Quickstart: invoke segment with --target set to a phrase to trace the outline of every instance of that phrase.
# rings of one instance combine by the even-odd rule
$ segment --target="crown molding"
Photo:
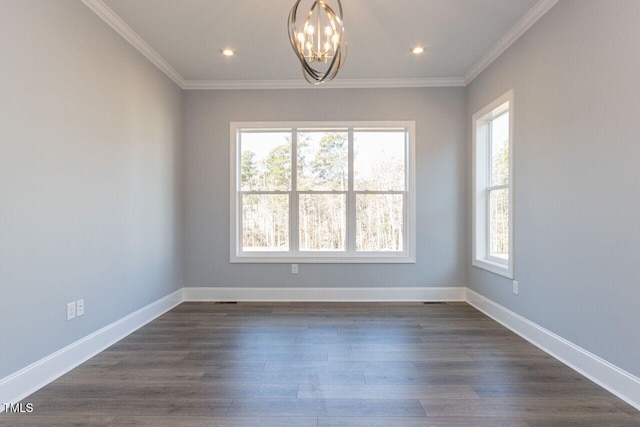
[[[104,21],[163,72],[180,87],[184,89],[185,80],[183,76],[174,68],[130,27],[111,9],[101,0],[82,0],[82,2]]]
[[[183,89],[188,90],[218,90],[269,89],[340,89],[363,88],[406,88],[429,87],[440,87],[465,86],[463,78],[455,77],[449,78],[418,78],[396,79],[340,79],[327,82],[321,85],[311,85],[301,78],[297,80],[189,80],[184,82]]]
[[[466,72],[463,79],[466,86],[470,83],[520,37],[555,5],[560,0],[539,0],[505,35]]]
[[[540,0],[484,55],[461,77],[423,78],[343,79],[335,80],[319,86],[311,85],[302,79],[294,80],[187,80],[113,11],[101,0],[82,0],[82,2],[163,72],[183,90],[216,90],[283,89],[310,89],[397,88],[459,87],[468,85],[549,10],[560,0]]]

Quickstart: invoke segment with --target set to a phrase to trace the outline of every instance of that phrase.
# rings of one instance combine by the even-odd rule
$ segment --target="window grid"
[[[473,171],[474,188],[473,209],[473,265],[510,278],[514,277],[513,210],[513,91],[509,91],[475,114],[472,121],[473,129]],[[496,143],[506,144],[499,148],[506,151],[506,162],[504,159],[500,167],[499,158],[494,158]],[[502,119],[501,133],[494,128],[496,121]],[[507,252],[494,252],[495,247]],[[493,176],[494,168],[499,175]],[[494,226],[501,231],[491,230]],[[493,132],[501,134],[496,136]]]
[[[232,262],[415,262],[413,257],[415,241],[412,235],[414,231],[413,204],[412,181],[413,174],[412,155],[413,122],[404,122],[399,125],[395,122],[393,129],[384,128],[384,123],[379,127],[372,127],[368,122],[360,126],[348,125],[347,132],[348,187],[346,191],[330,190],[298,190],[298,142],[299,134],[310,129],[326,132],[337,129],[316,124],[273,128],[257,126],[251,128],[232,123],[233,152],[232,167],[232,185],[235,184],[236,212],[232,212],[232,249],[231,258]],[[374,191],[363,190],[355,191],[354,154],[354,133],[362,129],[368,132],[401,131],[405,133],[404,156],[404,190]],[[240,150],[241,137],[246,128],[250,132],[286,132],[291,134],[291,175],[290,190],[243,190],[239,174]],[[243,227],[242,220],[242,197],[247,194],[274,195],[287,195],[289,200],[289,251],[284,253],[264,251],[243,251],[242,246]],[[357,201],[359,195],[402,195],[402,230],[400,243],[404,246],[401,251],[357,251]],[[300,250],[301,241],[300,236],[301,225],[300,198],[304,195],[346,195],[346,225],[344,250]],[[246,260],[257,257],[261,260]]]

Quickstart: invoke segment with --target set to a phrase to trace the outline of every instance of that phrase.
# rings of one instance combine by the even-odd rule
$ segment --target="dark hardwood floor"
[[[422,304],[414,303],[244,303],[234,304],[184,303],[24,400],[34,404],[33,414],[0,414],[0,426],[50,425],[249,426],[358,426],[375,427],[472,426],[476,427],[521,426],[640,426],[640,412],[530,344],[465,303]]]

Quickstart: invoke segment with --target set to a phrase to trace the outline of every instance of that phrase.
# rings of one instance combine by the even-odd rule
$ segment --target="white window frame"
[[[302,122],[230,122],[230,263],[415,263],[415,121],[347,121],[327,122],[306,121]],[[278,130],[292,130],[294,135],[292,150],[292,186],[295,185],[296,157],[295,136],[298,129],[314,129],[323,130],[348,129],[349,139],[349,189],[344,192],[332,192],[347,194],[347,247],[345,252],[298,252],[298,232],[293,225],[298,223],[297,199],[293,196],[305,192],[291,190],[283,193],[290,193],[290,231],[289,235],[290,247],[288,252],[242,252],[241,235],[241,198],[239,166],[241,154],[238,149],[239,141],[239,133],[241,129]],[[393,192],[355,191],[353,176],[353,128],[384,130],[406,130],[407,142],[405,153],[405,192]],[[405,198],[403,241],[405,245],[403,252],[364,252],[355,250],[355,195],[360,193],[371,194],[404,194]]]
[[[472,265],[503,276],[513,279],[514,273],[514,173],[514,92],[510,90],[474,114],[472,118],[473,146],[473,193],[472,197],[473,211],[473,220]],[[500,189],[506,187],[509,191],[509,251],[507,260],[491,256],[489,251],[490,237],[489,215],[490,204],[489,199],[491,190]],[[509,176],[507,185],[491,186],[490,178],[491,172],[491,159],[490,122],[507,111],[509,112]]]

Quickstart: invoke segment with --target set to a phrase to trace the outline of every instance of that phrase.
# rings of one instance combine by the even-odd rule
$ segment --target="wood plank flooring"
[[[640,412],[589,381],[465,303],[422,304],[418,303],[184,303],[24,400],[35,405],[32,414],[0,414],[0,426],[136,426],[242,426],[377,427],[470,426],[478,427],[521,426],[640,426]]]

